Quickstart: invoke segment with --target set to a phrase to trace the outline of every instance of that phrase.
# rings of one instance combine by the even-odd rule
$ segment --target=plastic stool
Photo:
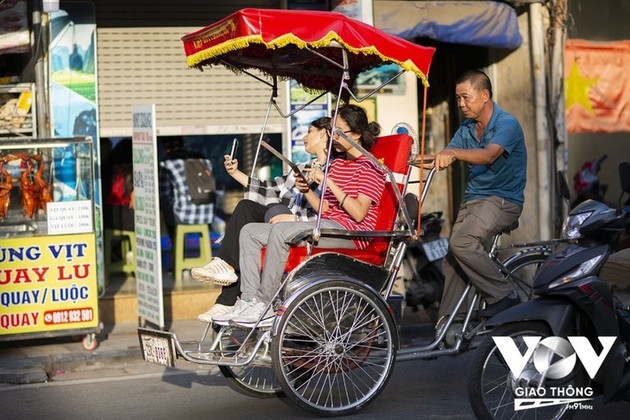
[[[207,224],[201,224],[185,225],[181,224],[176,226],[175,232],[174,255],[174,262],[173,273],[176,282],[181,282],[184,270],[204,265],[210,262],[212,255],[209,228]],[[199,237],[199,255],[195,257],[187,257],[186,246],[186,234],[197,234]]]
[[[112,273],[121,272],[128,274],[133,274],[136,270],[136,237],[134,231],[115,229],[104,229],[104,260],[106,277],[107,276]],[[120,240],[121,259],[117,261],[112,261],[112,249],[114,245],[114,240]],[[127,262],[127,254],[132,251],[133,257],[133,262]]]

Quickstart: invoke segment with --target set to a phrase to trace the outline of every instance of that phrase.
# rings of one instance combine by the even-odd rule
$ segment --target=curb
[[[3,369],[0,373],[0,383],[13,384],[22,384],[43,383],[49,380],[46,370],[39,368],[28,368],[24,369]]]
[[[122,350],[96,351],[92,352],[60,354],[53,355],[46,357],[39,357],[24,359],[15,359],[10,362],[11,367],[0,369],[0,383],[15,384],[26,384],[47,382],[60,372],[79,370],[84,367],[89,367],[93,369],[106,369],[132,362],[138,362],[143,360],[139,348],[131,348]]]

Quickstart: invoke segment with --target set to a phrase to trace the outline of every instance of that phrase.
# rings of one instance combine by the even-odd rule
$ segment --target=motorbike
[[[599,173],[602,163],[607,159],[607,155],[605,153],[603,156],[595,160],[585,162],[580,169],[574,176],[574,191],[576,195],[571,207],[574,207],[585,200],[592,199],[598,201],[603,201],[608,186],[604,184],[600,184]]]
[[[417,241],[411,242],[407,248],[401,267],[401,273],[405,286],[405,303],[415,312],[423,308],[433,320],[437,320],[437,309],[442,295],[444,284],[444,276],[442,270],[442,261],[448,250],[448,240],[440,235],[444,221],[440,211],[423,214],[421,219],[422,233]]]
[[[603,203],[590,199],[574,207],[565,219],[562,234],[568,241],[557,248],[544,263],[534,280],[534,299],[506,310],[487,321],[484,326],[490,331],[478,348],[472,364],[468,385],[469,400],[475,414],[481,419],[520,418],[547,418],[562,419],[571,418],[579,409],[592,409],[592,399],[601,395],[604,403],[628,399],[630,387],[630,368],[628,352],[630,348],[630,307],[621,305],[606,281],[597,275],[613,250],[619,235],[627,233],[630,226],[628,212],[611,208]],[[626,164],[620,171],[623,193],[630,193],[630,170]]]

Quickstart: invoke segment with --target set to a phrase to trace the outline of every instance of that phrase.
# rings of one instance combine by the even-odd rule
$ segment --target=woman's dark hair
[[[331,131],[331,118],[329,117],[321,117],[311,122],[311,126],[312,126],[318,129],[324,129],[329,132]]]
[[[332,119],[329,117],[321,117],[311,122],[311,126],[312,126],[320,130],[324,129],[327,133],[329,141],[330,139],[330,135],[332,128]],[[335,148],[332,148],[331,155],[333,159],[342,155],[344,153],[337,152]]]
[[[362,107],[352,104],[347,104],[340,107],[337,114],[346,122],[353,133],[360,134],[361,138],[361,145],[367,150],[371,150],[375,142],[376,138],[380,133],[381,129],[380,125],[376,122],[368,122],[367,114]]]

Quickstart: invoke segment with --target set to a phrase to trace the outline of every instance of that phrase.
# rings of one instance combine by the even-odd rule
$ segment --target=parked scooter
[[[589,199],[603,202],[608,186],[604,184],[600,184],[599,172],[602,164],[608,157],[605,153],[601,158],[594,160],[585,162],[580,169],[574,176],[574,189],[576,196],[572,204],[573,207]]]
[[[468,388],[470,402],[476,417],[484,419],[517,418],[570,418],[578,409],[592,409],[592,399],[601,394],[605,402],[627,399],[630,388],[630,366],[627,362],[630,345],[630,312],[627,307],[616,305],[610,286],[597,275],[611,253],[616,237],[630,228],[628,214],[593,200],[587,200],[570,211],[563,226],[563,236],[572,241],[557,248],[544,264],[535,279],[534,287],[535,299],[510,308],[487,321],[484,326],[492,331],[480,345],[471,367]],[[620,168],[624,193],[630,192],[630,174]]]
[[[422,233],[419,240],[409,244],[404,257],[400,271],[405,283],[405,299],[407,306],[416,311],[422,307],[433,320],[437,320],[437,311],[442,295],[444,284],[444,276],[442,272],[442,261],[448,250],[448,240],[440,235],[444,221],[441,211],[423,214],[421,219]]]

